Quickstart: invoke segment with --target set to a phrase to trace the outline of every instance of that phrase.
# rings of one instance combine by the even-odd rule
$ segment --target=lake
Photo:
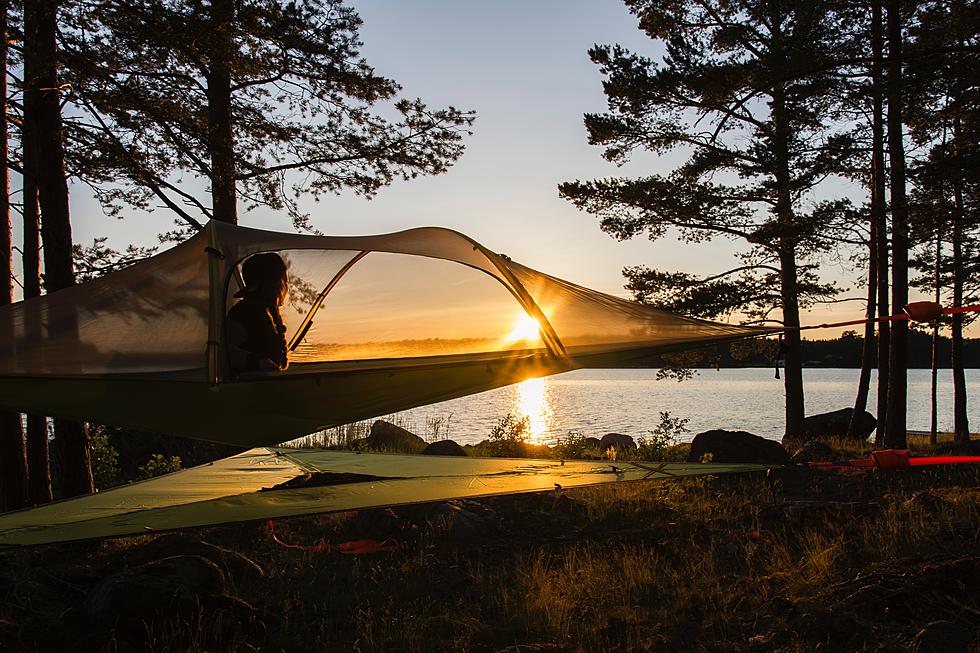
[[[783,434],[783,383],[775,378],[772,368],[700,369],[694,378],[686,381],[656,380],[656,369],[600,369],[578,370],[545,378],[529,380],[516,385],[406,411],[386,418],[430,440],[450,438],[462,443],[475,443],[486,438],[492,427],[507,413],[529,417],[534,442],[549,443],[572,430],[599,437],[610,431],[643,437],[660,422],[660,413],[667,410],[673,418],[687,418],[689,431],[681,440],[690,440],[696,433],[717,428],[743,430],[778,440]],[[853,406],[859,370],[815,368],[804,370],[807,415]],[[909,370],[908,397],[908,429],[918,431],[930,430],[930,370]],[[939,430],[951,430],[953,395],[951,371],[939,370]],[[972,432],[980,428],[980,369],[967,370],[968,414]],[[873,415],[877,380],[873,375],[869,408]]]

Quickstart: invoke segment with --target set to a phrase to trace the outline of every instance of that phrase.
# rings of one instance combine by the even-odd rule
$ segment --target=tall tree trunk
[[[851,418],[848,427],[848,439],[861,438],[861,430],[862,417],[866,411],[870,385],[871,369],[874,362],[875,346],[875,327],[877,280],[877,266],[876,255],[878,234],[873,216],[869,217],[870,229],[868,248],[868,280],[866,304],[866,320],[864,329],[861,364],[858,389]]]
[[[234,154],[233,120],[231,106],[231,82],[229,59],[233,50],[232,33],[234,17],[234,0],[211,0],[211,44],[209,70],[207,77],[208,117],[208,144],[211,163],[212,209],[214,219],[237,224],[236,168]]]
[[[958,442],[969,441],[969,428],[967,410],[967,399],[963,352],[963,314],[953,314],[951,322],[951,363],[954,385],[954,439]],[[964,283],[964,265],[962,248],[964,213],[963,180],[961,173],[953,174],[954,194],[954,203],[952,235],[953,293],[952,300],[954,307],[963,305]],[[956,160],[962,160],[959,150],[962,136],[958,116],[954,121],[954,146],[957,150]]]
[[[872,151],[871,216],[876,228],[877,302],[878,316],[889,316],[889,253],[886,208],[886,185],[884,151],[884,118],[882,0],[872,0],[871,38],[872,52]],[[891,333],[890,322],[878,322],[877,353],[878,370],[877,401],[877,425],[874,442],[877,447],[883,447],[887,408],[889,368],[889,352]]]
[[[802,371],[802,354],[798,292],[798,272],[795,251],[795,237],[792,233],[794,221],[791,193],[791,177],[789,165],[789,126],[783,89],[777,88],[772,91],[773,145],[776,159],[775,170],[777,199],[775,209],[782,232],[779,244],[781,298],[785,331],[784,338],[785,435],[790,438],[801,438],[805,436],[804,427],[805,410]]]
[[[904,151],[902,115],[903,89],[902,62],[902,36],[901,0],[888,0],[887,20],[889,58],[887,84],[887,120],[891,187],[892,235],[892,308],[897,309],[908,304],[908,223],[906,189],[906,168]],[[892,325],[889,353],[889,380],[885,440],[885,447],[901,449],[907,448],[907,353],[908,325],[906,321],[897,321]]]
[[[22,193],[23,199],[23,251],[22,262],[25,300],[41,296],[40,259],[40,213],[36,180],[36,166],[33,159],[33,146],[25,145],[24,152]],[[29,475],[29,494],[31,504],[38,505],[50,502],[53,497],[51,481],[47,419],[42,415],[27,414],[27,452]],[[28,333],[40,333],[42,329],[37,307],[30,303],[25,305]],[[31,142],[33,125],[29,118],[23,123],[22,132],[25,144]],[[28,93],[25,98],[25,106],[34,101],[34,95]]]
[[[10,217],[8,152],[7,97],[6,72],[7,68],[8,18],[8,0],[0,0],[0,33],[2,37],[0,44],[0,105],[2,109],[0,116],[0,154],[3,165],[0,171],[0,247],[0,306],[9,305],[13,299],[12,236]],[[20,413],[0,411],[0,510],[9,510],[24,507],[28,502],[26,446]],[[0,343],[13,343],[14,334],[9,324],[0,324]]]
[[[939,348],[939,330],[940,320],[936,319],[933,324],[931,360],[931,399],[930,446],[935,447],[938,440],[938,386]],[[937,305],[941,305],[940,263],[942,251],[942,229],[941,224],[937,224],[935,242],[934,281],[935,285],[934,300]]]
[[[50,292],[74,285],[71,231],[67,183],[64,171],[63,139],[56,52],[56,17],[58,5],[57,0],[29,0],[25,5],[25,94],[34,94],[30,107],[32,115],[25,115],[25,120],[33,120],[33,138],[29,146],[33,147],[39,201],[42,219],[41,233],[42,237],[46,289]],[[90,493],[94,490],[92,478],[88,437],[84,424],[67,420],[55,419],[55,432],[61,456],[62,495],[67,497]]]

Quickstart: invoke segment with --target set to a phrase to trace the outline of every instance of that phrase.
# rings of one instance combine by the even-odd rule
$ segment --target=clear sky
[[[662,269],[710,275],[734,266],[734,245],[722,239],[709,244],[685,245],[674,240],[617,242],[599,229],[597,220],[558,197],[557,185],[564,181],[623,174],[638,175],[668,171],[680,159],[642,154],[622,169],[603,160],[599,149],[587,144],[582,114],[606,110],[600,74],[586,53],[592,45],[617,43],[654,57],[656,45],[636,28],[636,21],[620,0],[498,0],[492,3],[463,0],[358,0],[352,3],[363,19],[363,54],[379,73],[399,81],[406,97],[421,97],[432,107],[451,105],[479,114],[462,159],[445,175],[395,183],[372,200],[347,195],[309,204],[313,224],[324,233],[341,235],[388,232],[427,224],[454,228],[528,266],[604,292],[624,296],[622,267],[643,264]],[[166,210],[122,221],[105,217],[77,185],[73,190],[73,220],[76,242],[90,242],[94,236],[110,236],[109,245],[120,249],[129,243],[152,244],[155,234],[171,229],[173,221]],[[861,303],[851,302],[803,316],[804,323],[820,323],[861,317]],[[291,228],[287,216],[258,211],[239,214],[242,224],[280,230]],[[853,275],[829,263],[825,272],[848,286]],[[840,330],[813,334],[832,338]],[[860,296],[864,292],[855,289],[843,296]]]

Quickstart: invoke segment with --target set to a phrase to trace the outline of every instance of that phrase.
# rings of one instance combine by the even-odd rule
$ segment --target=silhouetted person
[[[285,300],[288,287],[288,280],[285,263],[279,255],[274,253],[260,253],[247,258],[242,265],[242,276],[246,287],[234,295],[242,299],[229,310],[226,321],[226,333],[233,370],[238,371],[263,371],[272,372],[285,370],[288,366],[285,335],[286,329],[282,322],[279,309]]]

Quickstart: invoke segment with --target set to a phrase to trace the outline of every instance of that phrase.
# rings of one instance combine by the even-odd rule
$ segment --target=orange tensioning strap
[[[833,323],[828,323],[798,327],[798,331],[821,328],[829,328],[865,324],[869,322],[883,322],[909,320],[921,322],[931,321],[943,315],[961,314],[971,312],[980,312],[980,305],[957,307],[943,308],[934,302],[914,302],[905,306],[905,312],[898,314],[874,318],[866,318]]]
[[[910,457],[908,450],[884,450],[872,452],[871,458],[829,462],[810,462],[807,466],[827,469],[866,468],[875,468],[885,470],[896,470],[924,466],[958,464],[975,464],[980,463],[980,456],[942,456]]]
[[[323,542],[313,545],[301,545],[288,543],[280,539],[275,531],[273,522],[270,518],[267,523],[273,540],[285,548],[316,552],[325,552],[336,551],[342,554],[353,555],[358,555],[396,551],[398,547],[395,539],[375,540],[366,539],[344,542],[336,545]]]

